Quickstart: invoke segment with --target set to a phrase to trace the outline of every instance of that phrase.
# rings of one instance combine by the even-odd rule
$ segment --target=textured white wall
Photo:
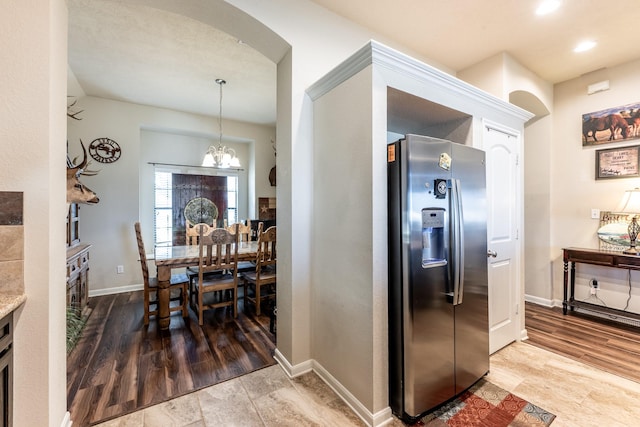
[[[639,139],[585,147],[581,143],[581,120],[583,114],[640,101],[640,60],[610,68],[556,85],[554,95],[553,137],[551,147],[551,260],[553,264],[553,294],[556,300],[561,301],[563,277],[562,247],[598,248],[597,230],[600,222],[590,217],[591,209],[614,210],[618,207],[626,190],[640,186],[640,178],[595,180],[595,158],[597,149],[611,148],[639,144]],[[598,295],[609,307],[623,308],[627,301],[629,289],[627,271],[579,265],[576,285],[576,298],[585,299],[589,296],[588,281],[594,276],[600,283]],[[640,272],[631,272],[632,290],[628,311],[640,313],[640,288],[637,284],[640,280]],[[610,90],[587,96],[587,86],[602,80],[610,80]]]
[[[0,190],[24,192],[24,287],[28,300],[14,315],[14,426],[59,426],[66,412],[65,291],[65,180],[66,38],[66,8],[64,0],[51,0],[38,2],[29,1],[7,4],[0,15],[0,64],[2,71],[0,82],[0,142],[2,149],[0,160]]]
[[[505,51],[495,55],[456,73],[457,77],[504,100],[509,100],[511,94],[516,91],[522,91],[527,92],[537,99],[550,110],[553,103],[553,86],[540,78],[521,64]],[[529,110],[526,105],[518,105],[522,108]]]
[[[88,168],[101,171],[96,175],[83,177],[82,181],[99,195],[100,201],[97,205],[82,205],[80,211],[80,237],[83,243],[91,243],[90,293],[98,294],[124,290],[142,283],[133,225],[138,219],[142,222],[145,235],[152,236],[153,212],[153,168],[148,161],[199,165],[208,145],[217,141],[217,121],[209,117],[92,97],[79,98],[75,108],[82,111],[80,121],[69,120],[68,138],[71,157],[81,156],[80,139],[87,147],[94,138],[107,137],[116,141],[122,149],[122,157],[114,163],[104,164],[93,161]],[[255,209],[257,197],[275,197],[275,188],[268,183],[268,171],[275,163],[271,142],[276,130],[272,127],[225,121],[225,138],[238,142],[223,142],[237,149],[246,171],[239,173],[248,190],[242,202],[242,215],[257,215]],[[116,265],[124,265],[124,274],[116,274]],[[148,253],[152,250],[150,237],[146,241]],[[249,175],[257,178],[255,182],[248,182]],[[248,173],[254,166],[258,173]]]
[[[524,151],[525,183],[524,205],[525,226],[524,230],[525,250],[525,293],[529,299],[539,298],[538,302],[548,304],[552,302],[551,270],[550,253],[549,249],[551,237],[550,225],[551,221],[551,181],[550,177],[551,167],[549,160],[554,154],[552,146],[552,117],[546,116],[527,126],[525,132]]]
[[[313,357],[368,408],[375,408],[372,391],[376,389],[380,372],[374,368],[374,359],[380,356],[380,348],[373,344],[380,331],[374,328],[374,317],[386,317],[386,311],[374,313],[374,282],[380,278],[374,278],[372,202],[373,198],[372,171],[373,146],[372,141],[372,73],[369,67],[314,102],[314,163],[320,170],[315,175],[323,177],[314,181],[313,192],[314,213],[313,218],[312,287],[312,351]]]

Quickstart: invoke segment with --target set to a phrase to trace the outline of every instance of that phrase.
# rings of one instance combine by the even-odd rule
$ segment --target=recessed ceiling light
[[[543,0],[536,10],[536,14],[539,15],[545,15],[553,12],[559,8],[561,4],[561,0]]]
[[[577,53],[587,51],[591,49],[596,46],[596,42],[594,41],[585,41],[580,43],[575,47],[573,51]]]

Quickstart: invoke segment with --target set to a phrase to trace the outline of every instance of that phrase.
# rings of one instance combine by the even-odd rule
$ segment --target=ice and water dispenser
[[[422,210],[422,268],[429,268],[447,265],[445,242],[445,210],[441,208],[426,208]]]

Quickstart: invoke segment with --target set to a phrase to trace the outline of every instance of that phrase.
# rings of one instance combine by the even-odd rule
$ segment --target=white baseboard
[[[554,299],[547,299],[525,294],[525,301],[533,303],[547,307],[562,307],[562,300]]]
[[[291,379],[310,371],[314,371],[361,419],[369,426],[374,427],[380,427],[394,421],[390,407],[384,408],[374,414],[370,411],[348,390],[319,363],[312,359],[296,365],[291,365],[285,357],[276,349],[274,356],[276,360]]]
[[[554,299],[547,299],[535,296],[525,294],[525,301],[528,302],[547,307],[562,307],[562,301]],[[520,341],[528,340],[528,334],[526,328],[521,330],[520,337]]]
[[[72,422],[70,416],[70,412],[67,411],[62,421],[60,426],[63,427],[70,427],[72,426]]]
[[[121,293],[139,291],[144,289],[144,284],[135,284],[133,285],[129,285],[120,287],[89,290],[89,297],[101,296]]]
[[[553,307],[554,300],[545,299],[540,297],[525,294],[525,301],[544,306],[549,307]]]
[[[563,302],[564,301],[555,299],[553,300],[552,301],[553,307],[561,307],[563,306]]]
[[[313,370],[312,361],[310,360],[301,363],[294,366],[290,364],[288,360],[281,354],[277,348],[274,353],[274,357],[288,376],[292,378],[302,375]]]
[[[377,412],[375,414],[370,411],[348,390],[319,363],[314,360],[313,363],[313,371],[338,394],[365,423],[370,426],[377,427],[384,425],[392,421],[392,415],[391,410],[388,406]]]

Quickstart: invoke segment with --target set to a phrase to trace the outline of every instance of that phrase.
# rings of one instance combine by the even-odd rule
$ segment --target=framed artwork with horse
[[[640,145],[633,146],[596,150],[596,179],[627,178],[636,177],[640,177]]]
[[[588,113],[582,115],[582,140],[583,146],[597,145],[633,139],[640,138],[640,102]]]

